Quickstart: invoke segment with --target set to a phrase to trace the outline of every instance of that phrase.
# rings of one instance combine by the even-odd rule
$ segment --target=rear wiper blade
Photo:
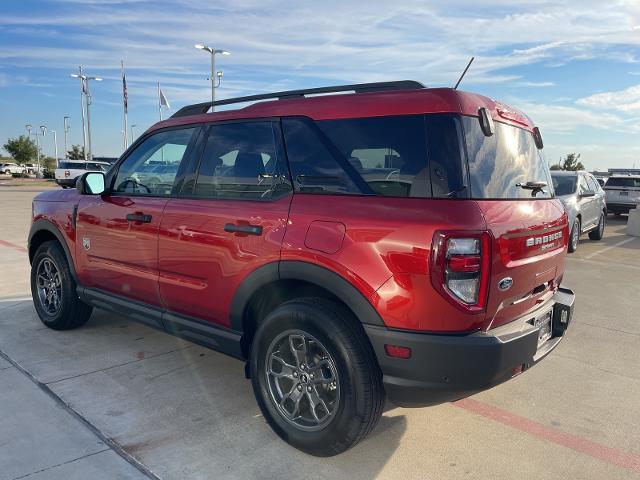
[[[542,181],[531,181],[524,183],[517,183],[516,186],[528,190],[532,190],[531,196],[535,196],[537,192],[546,193],[545,189],[548,184]]]

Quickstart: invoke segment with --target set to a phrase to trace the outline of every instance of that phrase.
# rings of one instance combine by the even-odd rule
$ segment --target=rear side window
[[[460,194],[465,195],[461,141],[461,130],[458,118],[451,115],[414,115],[318,121],[317,125],[330,143],[337,151],[339,161],[347,163],[346,171],[355,177],[355,183],[367,193],[384,196],[428,198],[433,197],[454,197]]]
[[[597,181],[593,176],[590,175],[586,176],[589,187],[589,189],[595,192],[597,192],[601,189]]]
[[[332,194],[356,194],[369,193],[354,182],[355,168],[349,168],[346,164],[346,159],[341,160],[330,144],[322,139],[317,131],[317,127],[310,120],[298,118],[286,118],[282,120],[283,125],[287,155],[296,191],[307,193]]]
[[[273,126],[271,122],[250,122],[216,125],[211,127],[202,159],[199,168],[195,188],[193,194],[198,197],[240,199],[269,199],[277,186],[286,184],[279,181],[280,175],[278,164]]]
[[[608,179],[605,185],[605,189],[612,187],[621,187],[640,188],[640,178],[626,177],[612,177]]]
[[[65,169],[85,169],[85,163],[81,162],[70,162],[60,161],[58,164],[58,168]]]
[[[532,190],[522,188],[517,185],[529,182],[542,182],[551,183],[550,174],[546,161],[536,147],[531,132],[495,121],[495,134],[488,138],[482,133],[477,117],[463,117],[463,123],[467,148],[472,198],[506,199],[523,199],[532,197]],[[535,198],[546,198],[551,196],[551,188],[547,188],[542,191],[535,191]]]

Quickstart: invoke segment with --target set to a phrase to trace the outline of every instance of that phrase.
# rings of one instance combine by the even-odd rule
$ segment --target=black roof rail
[[[309,95],[342,92],[352,91],[356,93],[361,93],[398,90],[410,90],[426,88],[422,83],[410,80],[404,80],[402,81],[378,82],[335,86],[306,89],[285,91],[226,99],[213,102],[207,102],[185,106],[171,116],[173,118],[207,113],[212,106],[217,106],[248,102],[271,99],[281,99],[302,97]]]

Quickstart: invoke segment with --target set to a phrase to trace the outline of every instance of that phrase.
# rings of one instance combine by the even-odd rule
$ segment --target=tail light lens
[[[488,232],[445,232],[439,231],[435,233],[432,247],[431,278],[433,285],[442,295],[459,308],[471,312],[477,312],[484,311],[486,305],[490,272],[491,256],[490,246],[491,238]]]

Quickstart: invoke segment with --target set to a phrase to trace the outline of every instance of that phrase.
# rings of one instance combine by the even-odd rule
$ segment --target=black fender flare
[[[383,320],[368,299],[347,280],[338,274],[326,268],[308,262],[284,260],[277,262],[273,262],[259,267],[246,277],[236,291],[231,303],[230,312],[231,329],[241,332],[244,330],[243,323],[246,306],[251,298],[259,289],[272,282],[280,280],[299,280],[313,284],[326,290],[342,301],[355,315],[361,323],[371,325],[384,326]]]
[[[77,283],[77,278],[73,256],[72,256],[66,241],[56,225],[49,220],[45,219],[38,219],[31,226],[28,237],[28,249],[29,261],[31,263],[34,252],[32,252],[32,240],[35,235],[42,231],[46,231],[54,235],[62,247],[68,262],[69,268],[74,281]]]

